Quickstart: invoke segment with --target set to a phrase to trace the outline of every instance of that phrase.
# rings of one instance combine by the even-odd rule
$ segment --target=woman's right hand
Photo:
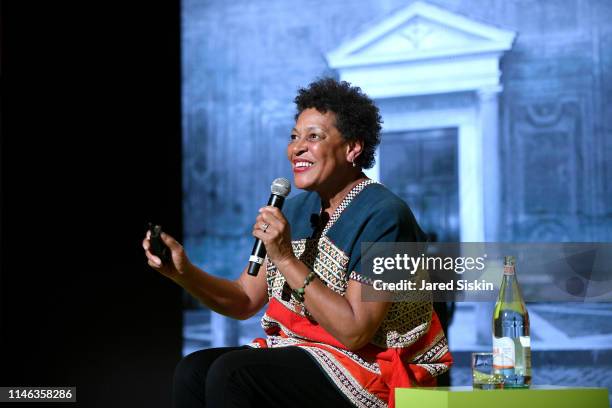
[[[163,232],[160,236],[163,242],[169,249],[171,254],[170,261],[166,263],[162,263],[159,257],[151,253],[150,231],[147,231],[146,235],[142,243],[143,248],[148,261],[148,265],[170,279],[175,280],[186,272],[191,264],[182,245],[169,235]]]

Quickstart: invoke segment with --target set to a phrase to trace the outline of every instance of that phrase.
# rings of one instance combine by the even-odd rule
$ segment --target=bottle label
[[[522,347],[530,347],[530,337],[528,336],[520,336],[519,340]]]
[[[514,368],[515,364],[515,345],[513,340],[509,337],[497,337],[493,336],[493,367],[497,369],[505,369]]]

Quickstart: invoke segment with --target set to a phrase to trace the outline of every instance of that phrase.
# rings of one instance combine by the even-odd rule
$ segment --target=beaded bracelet
[[[304,283],[303,287],[296,289],[292,290],[292,294],[295,299],[300,302],[304,302],[304,297],[305,289],[316,276],[316,274],[312,270],[307,276],[304,281]]]

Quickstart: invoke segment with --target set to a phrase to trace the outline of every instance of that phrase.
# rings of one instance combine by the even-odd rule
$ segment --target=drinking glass
[[[472,353],[471,367],[472,369],[472,383],[474,389],[479,389],[486,390],[503,388],[503,376],[500,374],[496,374],[493,369],[493,353]]]

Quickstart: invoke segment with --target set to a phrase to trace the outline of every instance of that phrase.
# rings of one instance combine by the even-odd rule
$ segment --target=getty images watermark
[[[392,270],[410,274],[412,276],[416,275],[418,271],[443,271],[447,273],[453,272],[459,275],[471,270],[482,271],[486,268],[485,260],[487,257],[486,253],[480,257],[461,256],[453,257],[429,256],[422,254],[416,257],[405,254],[397,254],[393,257],[374,257],[372,271],[373,275],[380,275],[387,271]],[[402,279],[398,282],[386,282],[381,279],[374,279],[373,284],[374,289],[394,291],[399,290],[418,290],[451,291],[455,290],[478,291],[494,291],[495,287],[492,282],[488,282],[483,279],[470,281],[465,279],[450,280],[446,282],[438,281],[429,281],[425,279],[418,281],[407,279]]]
[[[364,300],[388,300],[391,293],[396,300],[417,301],[428,298],[434,301],[496,301],[503,274],[503,257],[509,255],[515,256],[517,260],[517,275],[525,301],[612,302],[612,243],[363,243],[361,249],[362,259],[358,278],[370,288],[362,291]]]

